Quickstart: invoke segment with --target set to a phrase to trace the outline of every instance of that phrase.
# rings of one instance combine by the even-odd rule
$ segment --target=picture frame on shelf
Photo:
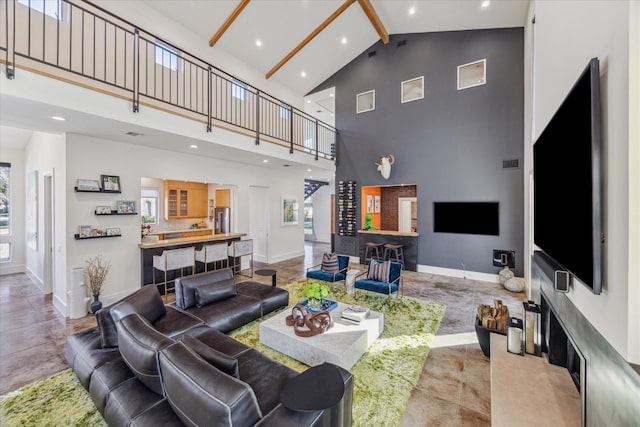
[[[121,235],[121,231],[119,227],[113,227],[109,228],[106,228],[105,230],[106,236],[119,236]]]
[[[118,214],[131,214],[136,213],[136,202],[134,201],[123,201],[119,200],[116,204],[116,210]]]
[[[102,191],[107,192],[121,192],[120,180],[119,176],[105,175],[101,175]]]
[[[92,230],[91,225],[80,225],[78,231],[79,237],[82,238],[86,238],[91,237],[91,232]]]
[[[99,181],[95,180],[83,179],[79,179],[77,180],[76,189],[79,191],[94,191],[99,192],[100,190],[100,185]]]
[[[111,215],[112,213],[112,211],[111,206],[96,206],[95,213],[97,215]]]
[[[298,225],[298,212],[299,208],[297,199],[292,197],[281,197],[281,225],[285,226],[294,225]]]
[[[366,211],[368,214],[373,213],[374,213],[374,196],[372,195],[367,195],[367,207]]]
[[[381,207],[381,197],[376,195],[374,198],[374,213],[380,213]]]

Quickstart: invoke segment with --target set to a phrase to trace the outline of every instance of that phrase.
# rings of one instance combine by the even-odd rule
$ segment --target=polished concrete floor
[[[424,273],[404,272],[405,296],[436,301],[445,304],[447,309],[418,383],[413,392],[400,426],[490,426],[490,372],[489,361],[483,355],[476,342],[473,324],[477,305],[481,303],[492,304],[494,299],[500,299],[509,306],[511,313],[521,314],[524,295],[511,293],[498,284],[465,279],[458,279]],[[0,275],[0,396],[23,385],[48,376],[67,367],[64,350],[65,336],[96,325],[94,316],[71,320],[63,318],[53,307],[51,295],[43,295],[26,274]],[[321,262],[322,254],[330,249],[328,244],[305,242],[305,256],[271,265],[277,272],[278,285],[282,286],[304,276],[306,268]],[[252,279],[269,285],[271,278],[254,275]],[[265,266],[256,264],[257,268]],[[238,280],[249,280],[242,277]]]

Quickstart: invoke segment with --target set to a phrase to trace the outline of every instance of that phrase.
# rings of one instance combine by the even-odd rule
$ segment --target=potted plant
[[[323,298],[327,296],[330,292],[329,286],[319,283],[315,282],[313,283],[309,283],[304,286],[302,290],[302,296],[308,299],[307,303],[309,307],[318,309],[321,308]]]
[[[86,261],[87,266],[86,269],[90,288],[94,299],[90,306],[92,314],[95,314],[98,310],[102,308],[102,304],[99,300],[99,297],[103,283],[111,267],[110,262],[103,263],[101,254],[96,256]]]

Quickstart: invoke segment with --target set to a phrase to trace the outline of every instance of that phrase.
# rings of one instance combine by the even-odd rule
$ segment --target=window
[[[10,192],[10,171],[11,165],[10,163],[0,162],[0,235],[11,235],[10,208],[10,201],[11,197]]]
[[[373,90],[366,92],[357,94],[356,104],[357,102],[357,113],[361,113],[369,111],[375,110],[375,90]]]
[[[245,98],[246,86],[242,83],[234,80],[231,84],[232,90],[232,96],[237,99],[244,102]]]
[[[141,212],[142,224],[146,224],[153,225],[158,224],[158,211],[159,189],[141,189]]]
[[[155,48],[155,63],[170,69],[174,71],[178,71],[178,62],[179,56],[177,52],[164,44],[162,42],[156,41]]]
[[[457,79],[457,89],[460,90],[486,84],[486,59],[481,60],[461,65],[457,67],[458,72]]]
[[[58,20],[63,20],[63,7],[67,4],[63,4],[61,0],[18,0],[18,4],[19,3],[30,8],[35,11],[42,13]]]
[[[404,103],[417,100],[424,98],[424,75],[419,77],[404,81],[401,84],[401,102]]]
[[[11,260],[11,244],[9,243],[0,243],[0,262],[10,262]]]

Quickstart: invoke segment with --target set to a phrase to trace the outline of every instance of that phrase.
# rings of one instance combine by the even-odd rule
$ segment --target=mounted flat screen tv
[[[466,234],[489,235],[499,235],[499,202],[434,202],[434,232]]]
[[[602,287],[602,261],[603,257],[601,167],[602,140],[601,125],[599,71],[599,61],[595,57],[589,63],[537,140],[534,145],[534,243],[558,264],[591,289],[594,294],[600,294]]]

